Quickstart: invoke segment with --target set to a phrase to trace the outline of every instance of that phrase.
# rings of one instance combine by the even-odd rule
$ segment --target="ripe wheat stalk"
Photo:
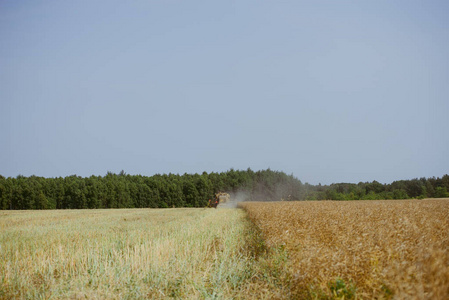
[[[303,298],[354,298],[363,299],[384,298],[411,299],[449,299],[449,200],[406,200],[404,201],[362,201],[340,202],[335,201],[309,202],[245,203],[241,204],[255,224],[260,228],[269,246],[285,248],[290,262],[286,271],[293,295]]]

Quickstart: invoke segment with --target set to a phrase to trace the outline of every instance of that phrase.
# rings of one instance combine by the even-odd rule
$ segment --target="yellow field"
[[[288,262],[283,276],[285,285],[289,286],[290,298],[311,298],[324,299],[335,298],[380,299],[384,298],[407,299],[449,299],[449,200],[440,200],[366,201],[336,202],[332,201],[257,203],[244,203],[240,204],[248,213],[250,217],[261,230],[269,246],[286,252]]]
[[[118,210],[11,211],[0,211],[0,298],[34,299],[38,298],[119,299],[158,298],[268,298],[282,288],[277,288],[271,263],[261,256],[261,243],[242,210],[230,209],[130,209]]]
[[[147,298],[242,299],[389,299],[449,299],[449,200],[406,200],[402,201],[301,202],[240,203],[245,210],[231,209],[146,209],[29,211],[0,211],[0,299],[62,299],[143,299]]]

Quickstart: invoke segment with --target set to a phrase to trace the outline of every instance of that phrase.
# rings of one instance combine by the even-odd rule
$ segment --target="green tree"
[[[438,198],[445,198],[449,197],[449,194],[446,187],[440,187],[442,186],[435,188],[435,197]]]
[[[37,198],[36,205],[36,209],[47,209],[48,207],[48,202],[47,198],[43,192],[41,191],[38,196]]]

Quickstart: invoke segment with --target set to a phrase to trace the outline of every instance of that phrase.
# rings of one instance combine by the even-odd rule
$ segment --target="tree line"
[[[395,181],[389,184],[382,184],[376,181],[370,182],[359,182],[358,184],[348,183],[338,183],[327,186],[311,186],[306,188],[312,191],[306,194],[306,199],[311,200],[374,200],[405,199],[444,198],[449,197],[449,175],[445,174],[442,178],[434,177]]]
[[[376,181],[355,184],[345,183],[326,185],[316,185],[304,184],[292,175],[268,169],[259,171],[231,169],[222,173],[182,174],[157,174],[153,176],[129,175],[123,171],[118,174],[109,172],[104,176],[81,177],[74,175],[66,177],[48,178],[34,176],[0,177],[0,210],[47,209],[123,208],[205,207],[218,191],[228,192],[232,198],[244,201],[319,200],[395,199],[441,197],[449,197],[449,176],[396,181],[390,184],[382,184]]]
[[[218,191],[230,192],[231,197],[240,197],[242,189],[250,192],[244,195],[246,200],[255,200],[258,196],[265,200],[276,200],[291,194],[300,189],[301,182],[292,176],[284,173],[270,170],[264,170],[255,172],[250,169],[243,171],[232,169],[226,172],[219,173],[185,174],[157,174],[151,177],[139,175],[129,175],[123,171],[118,174],[109,172],[104,176],[98,176],[82,177],[74,175],[62,178],[47,178],[35,176],[25,177],[20,175],[15,178],[0,176],[0,209],[72,209],[95,208],[157,208],[180,207],[205,207]]]

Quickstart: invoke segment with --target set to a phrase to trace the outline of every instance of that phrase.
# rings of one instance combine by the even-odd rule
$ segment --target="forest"
[[[74,175],[66,177],[50,178],[34,176],[27,177],[20,175],[15,178],[0,176],[0,210],[52,209],[137,208],[205,207],[213,197],[216,192],[223,191],[229,193],[231,197],[240,201],[343,200],[361,200],[422,198],[436,198],[449,197],[449,175],[445,175],[440,178],[424,178],[395,181],[389,184],[382,184],[378,182],[340,183],[328,185],[314,185],[303,183],[292,175],[268,169],[259,171],[231,169],[222,173],[182,174],[157,174],[152,176],[130,175],[122,171],[118,174],[109,172],[104,176],[81,177]]]

